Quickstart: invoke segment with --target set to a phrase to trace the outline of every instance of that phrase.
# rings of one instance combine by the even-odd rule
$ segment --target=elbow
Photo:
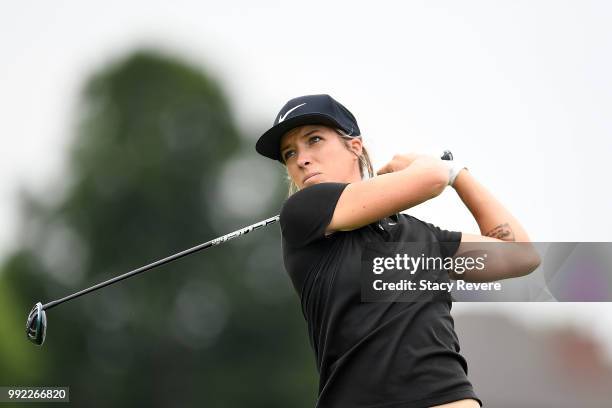
[[[529,265],[529,273],[533,272],[535,270],[540,266],[541,262],[541,258],[539,254],[533,248],[532,253]]]
[[[528,275],[534,271],[540,266],[541,262],[541,258],[539,254],[531,244],[527,244],[530,246],[523,250],[519,258],[520,259],[518,271],[517,277],[524,276]]]

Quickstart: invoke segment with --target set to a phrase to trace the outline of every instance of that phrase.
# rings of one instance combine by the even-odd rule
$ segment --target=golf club
[[[35,344],[41,346],[44,342],[46,335],[47,324],[46,311],[60,304],[97,290],[146,271],[188,255],[220,244],[265,226],[275,223],[279,220],[279,215],[269,218],[230,233],[159,260],[126,273],[107,280],[85,289],[62,298],[44,304],[37,302],[30,312],[27,319],[26,326],[26,334],[28,339]],[[441,157],[442,160],[453,160],[452,153],[446,149]]]

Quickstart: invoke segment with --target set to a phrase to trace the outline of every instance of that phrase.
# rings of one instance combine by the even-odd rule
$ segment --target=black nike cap
[[[360,136],[360,131],[354,116],[347,108],[327,94],[299,96],[292,99],[285,104],[276,117],[273,126],[260,137],[256,144],[256,151],[266,157],[283,162],[280,152],[280,142],[283,135],[293,128],[305,125],[324,125],[341,129],[349,136]]]

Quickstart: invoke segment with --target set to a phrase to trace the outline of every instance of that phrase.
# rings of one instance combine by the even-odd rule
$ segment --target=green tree
[[[223,92],[214,80],[199,69],[159,53],[141,50],[100,70],[86,84],[79,101],[74,137],[70,147],[67,179],[56,183],[57,197],[51,202],[34,194],[23,195],[23,230],[21,248],[7,258],[0,270],[0,384],[71,386],[71,401],[86,406],[133,405],[162,406],[283,407],[314,406],[317,375],[298,301],[282,266],[278,225],[261,230],[50,310],[46,344],[40,349],[25,340],[24,325],[27,312],[36,300],[48,301],[277,213],[284,189],[280,173],[273,179],[272,200],[265,201],[248,190],[239,205],[268,204],[250,210],[251,220],[221,216],[226,208],[219,199],[227,189],[241,196],[240,180],[228,175],[228,166],[239,166],[245,151],[254,152],[252,142],[240,136]]]

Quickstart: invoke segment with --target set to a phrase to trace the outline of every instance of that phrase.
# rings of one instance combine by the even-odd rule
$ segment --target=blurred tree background
[[[25,340],[26,315],[37,300],[44,303],[278,213],[285,192],[282,171],[272,173],[254,151],[254,141],[240,135],[220,85],[200,68],[151,50],[141,50],[115,61],[98,72],[85,84],[79,101],[69,156],[67,180],[50,181],[60,197],[52,201],[33,193],[21,194],[23,225],[19,250],[9,255],[0,267],[0,385],[70,386],[72,403],[94,407],[123,405],[245,407],[313,407],[316,398],[317,376],[299,301],[282,266],[279,229],[276,224],[60,306],[48,312],[47,341],[41,349]]]

